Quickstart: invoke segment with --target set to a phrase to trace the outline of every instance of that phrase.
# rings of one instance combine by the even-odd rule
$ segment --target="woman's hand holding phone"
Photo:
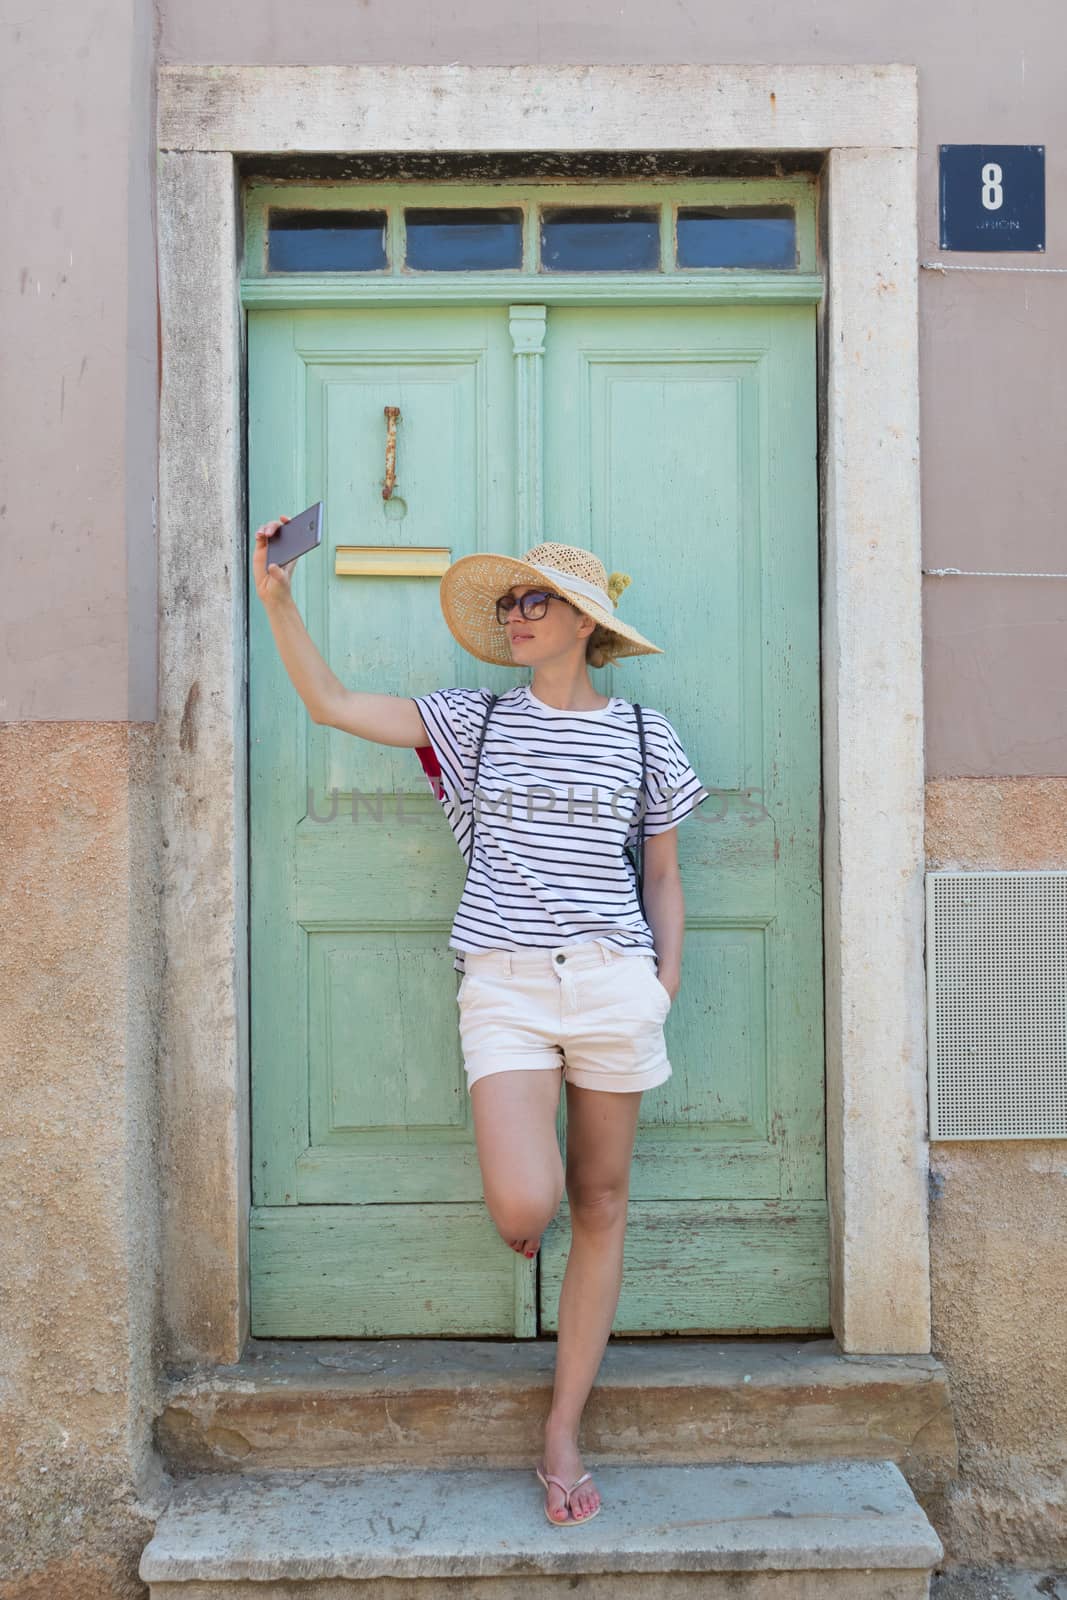
[[[257,593],[261,601],[267,605],[280,598],[291,597],[290,575],[298,557],[283,565],[270,562],[269,541],[290,518],[283,515],[278,519],[261,526],[256,530],[253,560],[254,579]]]
[[[254,563],[257,589],[263,602],[269,605],[278,597],[289,598],[292,567],[298,558],[320,548],[323,534],[324,504],[320,499],[293,518],[283,516],[275,521],[261,526],[257,531]],[[273,537],[276,541],[273,562],[269,542]]]

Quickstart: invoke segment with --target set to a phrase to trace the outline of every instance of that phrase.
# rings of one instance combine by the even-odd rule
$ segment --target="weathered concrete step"
[[[569,1594],[639,1600],[695,1596],[775,1600],[915,1600],[928,1595],[930,1570],[944,1558],[940,1541],[893,1462],[832,1461],[782,1464],[736,1462],[702,1466],[598,1467],[595,1474],[604,1504],[599,1515],[583,1527],[555,1528],[543,1516],[543,1492],[532,1470],[369,1472],[329,1469],[313,1473],[211,1474],[181,1483],[142,1556],[139,1570],[153,1600],[268,1600],[284,1582],[287,1600],[419,1600],[442,1596],[537,1600]]]
[[[411,1467],[522,1466],[536,1458],[550,1401],[556,1353],[555,1340],[510,1342],[432,1340],[250,1341],[239,1364],[170,1376],[156,1438],[167,1464],[178,1473],[356,1466]],[[929,1495],[957,1476],[958,1460],[947,1373],[933,1355],[844,1355],[835,1340],[610,1340],[583,1416],[581,1442],[601,1462],[698,1463],[740,1458],[773,1462],[829,1457],[896,1461],[918,1495]]]

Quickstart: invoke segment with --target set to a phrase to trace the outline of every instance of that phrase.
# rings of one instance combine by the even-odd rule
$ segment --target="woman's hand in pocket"
[[[658,980],[667,991],[670,997],[672,1005],[680,988],[680,974],[661,967],[657,972]]]

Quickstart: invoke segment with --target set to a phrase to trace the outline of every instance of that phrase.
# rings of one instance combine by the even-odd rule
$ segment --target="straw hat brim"
[[[491,553],[477,553],[459,558],[447,570],[440,581],[440,602],[447,626],[462,646],[478,659],[492,664],[517,665],[511,650],[506,628],[496,621],[495,600],[515,585],[536,585],[563,595],[584,613],[616,635],[618,657],[663,652],[661,648],[583,594],[569,591],[565,585],[547,578],[538,567],[519,558]]]

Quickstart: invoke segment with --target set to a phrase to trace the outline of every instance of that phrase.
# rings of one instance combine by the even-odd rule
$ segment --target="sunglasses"
[[[519,605],[520,613],[524,620],[538,620],[544,618],[549,600],[558,600],[570,605],[562,596],[544,591],[530,590],[518,598],[510,594],[500,597],[496,602],[496,617],[499,624],[505,624],[515,606]]]

